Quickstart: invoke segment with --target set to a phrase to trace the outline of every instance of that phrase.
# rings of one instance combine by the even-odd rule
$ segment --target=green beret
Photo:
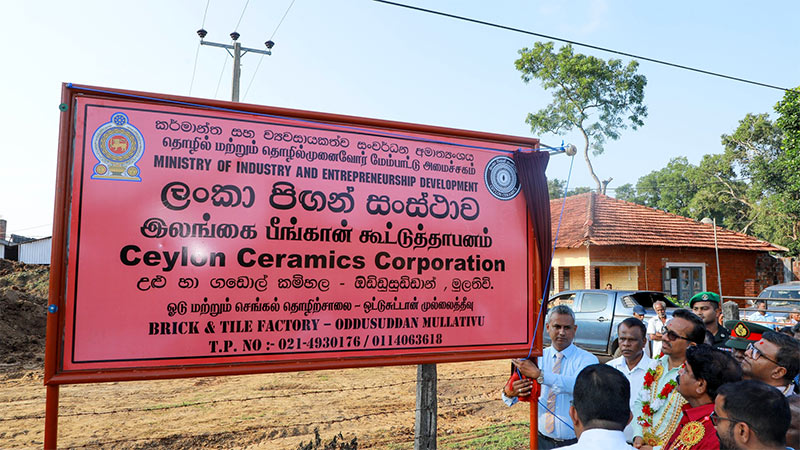
[[[691,309],[695,302],[714,302],[719,306],[721,302],[718,294],[711,292],[701,292],[696,294],[691,298],[689,303]]]
[[[774,331],[762,325],[750,322],[737,320],[729,320],[724,322],[724,327],[730,330],[730,338],[723,344],[727,347],[741,350],[745,350],[749,344],[759,341],[765,331]]]

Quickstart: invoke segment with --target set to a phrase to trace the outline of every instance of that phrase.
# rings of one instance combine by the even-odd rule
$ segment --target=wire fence
[[[72,448],[92,448],[119,447],[132,448],[175,447],[183,448],[201,443],[239,442],[252,444],[271,439],[301,437],[313,435],[313,430],[380,417],[398,416],[390,420],[402,426],[409,435],[408,440],[413,439],[413,416],[419,410],[408,404],[408,399],[413,399],[413,391],[408,393],[403,401],[373,404],[368,408],[348,408],[363,410],[358,413],[346,413],[333,414],[323,420],[299,420],[295,421],[273,420],[268,416],[257,425],[243,427],[240,423],[219,429],[198,433],[177,431],[161,436],[156,435],[111,439],[93,435],[80,442],[63,443]],[[186,408],[196,408],[201,411],[204,407],[220,404],[255,402],[263,400],[336,394],[412,386],[418,381],[414,378],[386,383],[367,383],[330,389],[283,388],[286,392],[230,398],[218,398],[200,401],[188,401],[168,405],[158,404],[98,410],[84,410],[60,413],[59,418],[118,415],[122,423],[129,420],[122,416],[135,413],[141,416],[153,415],[154,420],[161,420],[165,411]],[[444,420],[453,421],[491,404],[505,408],[500,398],[500,388],[508,376],[503,374],[480,376],[460,376],[440,377],[437,381],[440,390],[449,394],[439,394],[437,404],[440,423]],[[490,437],[492,432],[482,429],[460,429],[456,427],[440,433],[440,438],[455,443]],[[35,428],[37,422],[43,427],[45,414],[41,413],[0,417],[0,423],[4,422],[13,428],[18,427]],[[381,435],[375,436],[370,435],[368,441],[358,443],[360,448],[381,448],[386,444],[403,442],[403,437],[395,434]],[[44,396],[29,396],[22,398],[12,398],[4,402],[7,407],[30,402],[41,402]],[[498,423],[491,429],[520,428],[528,425],[519,423]],[[364,402],[370,401],[370,397],[365,397]]]
[[[135,407],[96,411],[81,411],[69,413],[60,413],[59,418],[95,415],[103,415],[139,412],[154,412],[172,409],[238,402],[246,402],[269,399],[290,398],[294,397],[375,389],[384,389],[403,385],[416,384],[416,380],[410,380],[372,385],[356,386],[335,389],[307,390],[282,394],[270,394],[240,398],[218,399],[203,401],[192,401],[171,405],[156,405],[141,407]],[[501,382],[504,376],[494,375],[457,378],[439,378],[438,383],[450,381],[470,381],[484,379],[496,379]],[[37,419],[44,419],[45,415],[43,413],[8,417],[0,417],[0,422]],[[5,403],[24,402],[43,399],[40,397],[29,397],[29,398],[13,400]],[[448,399],[439,399],[439,405],[448,405]]]

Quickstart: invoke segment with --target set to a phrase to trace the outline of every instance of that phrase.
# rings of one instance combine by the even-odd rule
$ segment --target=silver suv
[[[782,322],[786,320],[790,312],[795,311],[795,308],[800,307],[800,280],[771,286],[765,288],[757,297],[767,299],[768,309],[778,321]]]
[[[629,317],[633,317],[633,309],[637,304],[642,306],[646,309],[645,323],[651,318],[656,316],[653,306],[654,302],[660,300],[665,302],[667,306],[667,315],[671,316],[674,309],[679,307],[662,292],[650,291],[610,290],[572,290],[558,293],[550,298],[549,308],[563,304],[568,306],[575,312],[576,322],[578,326],[574,342],[579,347],[596,354],[612,356],[618,347],[617,330],[619,323]],[[549,337],[545,331],[542,338],[545,346],[550,345]]]

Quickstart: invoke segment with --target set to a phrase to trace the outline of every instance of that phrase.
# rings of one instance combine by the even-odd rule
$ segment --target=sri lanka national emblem
[[[99,179],[133,181],[141,181],[140,170],[136,164],[144,153],[145,145],[143,136],[137,128],[130,124],[127,115],[118,111],[111,116],[111,121],[102,125],[97,129],[92,137],[91,145],[92,151],[99,162],[93,168],[92,179]]]

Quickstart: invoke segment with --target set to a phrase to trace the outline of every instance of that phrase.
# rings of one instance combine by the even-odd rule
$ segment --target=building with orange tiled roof
[[[560,230],[557,230],[562,204],[562,199],[551,200],[552,236],[557,241],[553,264],[553,286],[556,292],[572,289],[599,289],[609,283],[616,289],[627,289],[663,291],[679,299],[687,300],[696,292],[719,290],[715,250],[714,226],[673,214],[591,192],[567,197]],[[785,248],[763,241],[748,235],[716,227],[716,235],[722,284],[722,294],[730,296],[755,296],[764,287],[784,281],[779,264],[770,252],[786,252]]]

